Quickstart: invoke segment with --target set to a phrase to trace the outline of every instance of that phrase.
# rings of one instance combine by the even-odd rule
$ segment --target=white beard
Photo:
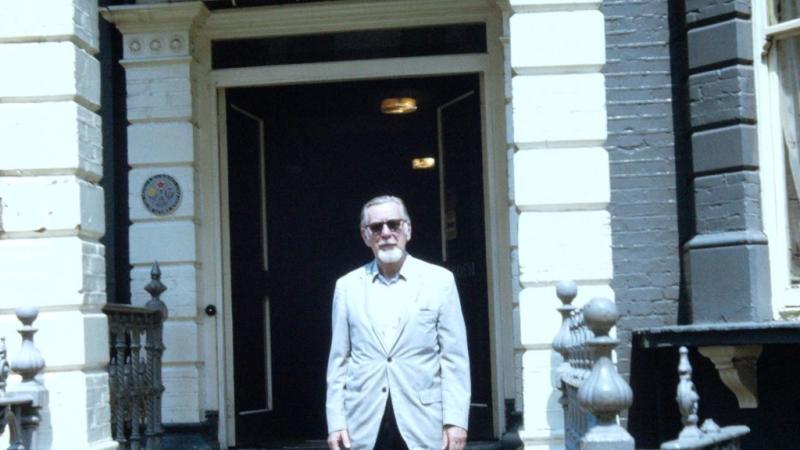
[[[385,264],[392,264],[396,263],[400,261],[404,255],[404,251],[399,248],[395,247],[389,250],[379,249],[378,252],[377,257],[379,261]]]

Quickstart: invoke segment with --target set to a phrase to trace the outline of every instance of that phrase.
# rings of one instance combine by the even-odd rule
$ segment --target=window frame
[[[755,92],[757,107],[758,156],[761,187],[762,213],[763,228],[768,240],[773,317],[777,319],[800,319],[800,285],[792,281],[792,263],[789,251],[791,244],[787,187],[787,164],[782,135],[780,100],[780,84],[777,51],[775,43],[779,40],[800,35],[800,17],[776,24],[769,23],[773,2],[755,1],[751,3],[752,12]]]

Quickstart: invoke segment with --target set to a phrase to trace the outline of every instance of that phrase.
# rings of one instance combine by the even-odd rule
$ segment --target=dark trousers
[[[387,400],[385,411],[380,425],[377,439],[373,450],[409,450],[403,439],[397,426],[390,396]]]

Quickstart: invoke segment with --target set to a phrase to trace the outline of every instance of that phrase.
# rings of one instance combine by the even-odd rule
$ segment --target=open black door
[[[330,308],[335,279],[373,258],[359,237],[358,220],[361,205],[372,196],[389,193],[405,198],[414,224],[414,237],[408,249],[414,256],[448,267],[455,273],[468,331],[473,387],[470,440],[492,440],[492,401],[483,207],[482,154],[479,84],[477,75],[453,76],[273,87],[228,89],[226,110],[231,274],[236,448],[309,447],[325,445],[325,375],[330,339]],[[388,116],[378,110],[382,95],[399,90],[420,97],[420,110],[409,116]],[[438,170],[414,170],[411,160],[421,156],[436,156],[439,144]],[[445,217],[446,226],[440,230],[440,217]]]
[[[441,209],[442,261],[455,275],[466,323],[471,364],[472,396],[469,430],[470,440],[490,440],[493,433],[490,358],[490,337],[488,323],[488,301],[483,201],[483,184],[480,97],[476,89],[455,97],[437,108],[437,118],[439,145],[440,201]]]
[[[228,194],[230,233],[231,282],[232,292],[234,375],[235,385],[247,388],[235,390],[236,437],[238,442],[256,442],[273,407],[271,359],[270,312],[270,295],[271,281],[268,257],[268,236],[266,224],[266,180],[263,120],[256,115],[232,103],[228,103],[226,110],[228,161]]]

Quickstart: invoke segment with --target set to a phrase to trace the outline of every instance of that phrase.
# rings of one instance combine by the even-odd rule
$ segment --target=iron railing
[[[158,263],[154,263],[151,272],[151,280],[145,289],[152,297],[144,307],[119,304],[108,304],[102,310],[108,316],[110,337],[110,359],[108,367],[111,408],[112,437],[126,450],[160,450],[163,431],[161,420],[161,400],[164,389],[162,382],[161,367],[162,356],[165,348],[163,344],[163,324],[168,315],[166,306],[159,297],[167,289],[160,280],[161,274]]]

